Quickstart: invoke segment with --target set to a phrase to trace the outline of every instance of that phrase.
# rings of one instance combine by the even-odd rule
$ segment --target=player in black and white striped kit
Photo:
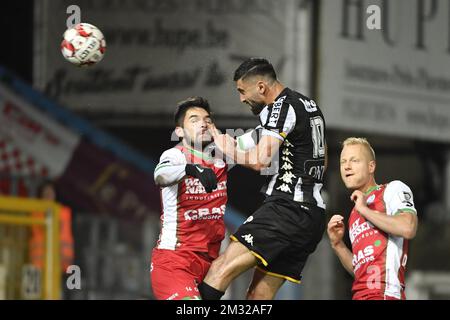
[[[301,279],[301,273],[308,257],[315,249],[322,237],[325,227],[325,204],[321,196],[321,191],[326,164],[326,138],[324,117],[316,103],[307,97],[282,85],[277,79],[273,66],[266,59],[252,58],[242,63],[235,72],[235,79],[241,102],[250,106],[253,113],[259,116],[260,124],[255,131],[234,139],[228,135],[221,135],[217,132],[212,132],[217,148],[240,164],[258,171],[272,170],[262,190],[266,196],[263,205],[247,219],[231,237],[233,241],[222,255],[214,261],[204,281],[199,287],[203,299],[219,299],[233,279],[245,271],[256,266],[255,273],[247,294],[248,299],[272,299],[286,280],[299,283]],[[258,159],[251,163],[240,162],[239,154],[247,154],[247,159]]]

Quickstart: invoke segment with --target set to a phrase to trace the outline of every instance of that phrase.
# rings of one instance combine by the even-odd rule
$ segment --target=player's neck
[[[371,178],[368,183],[365,184],[365,185],[358,189],[360,191],[364,193],[368,193],[368,192],[372,191],[373,188],[377,187],[377,183],[375,182],[374,178]]]
[[[200,150],[198,147],[190,145],[183,140],[183,145],[187,150],[195,155],[195,154],[200,155],[203,157],[204,155],[203,151],[203,147],[202,145]]]
[[[276,99],[281,93],[285,88],[285,86],[279,82],[277,80],[271,88],[269,95],[267,96],[269,103],[273,103]]]

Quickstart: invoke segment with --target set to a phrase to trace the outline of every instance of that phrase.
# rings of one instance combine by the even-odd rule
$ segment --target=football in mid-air
[[[106,50],[106,43],[102,33],[96,26],[86,23],[79,23],[65,31],[61,45],[61,50],[64,58],[73,64],[79,66],[88,66],[93,65],[102,60]]]

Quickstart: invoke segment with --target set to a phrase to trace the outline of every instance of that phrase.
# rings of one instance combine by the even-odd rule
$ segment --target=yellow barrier
[[[43,275],[43,287],[41,299],[60,299],[61,287],[60,247],[59,237],[60,227],[60,223],[59,214],[61,206],[56,203],[51,201],[14,197],[4,197],[0,196],[0,226],[4,225],[8,226],[21,227],[42,226],[45,231],[45,255]],[[44,218],[35,218],[31,217],[31,212],[45,212]],[[18,271],[6,269],[6,279],[8,276],[8,272]],[[17,244],[25,247],[29,244],[26,242],[25,244],[21,243]],[[12,299],[21,299],[16,294]],[[23,236],[19,241],[24,241]],[[16,253],[20,256],[20,251]],[[2,240],[0,237],[0,244]]]

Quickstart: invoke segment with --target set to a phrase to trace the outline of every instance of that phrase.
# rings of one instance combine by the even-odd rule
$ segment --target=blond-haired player
[[[384,184],[377,184],[375,180],[376,160],[374,150],[365,138],[356,138],[352,137],[345,140],[342,144],[343,148],[340,157],[340,170],[342,179],[346,187],[353,191],[350,198],[355,204],[348,221],[349,233],[352,246],[351,252],[342,241],[345,230],[343,215],[334,215],[329,221],[327,230],[331,245],[346,270],[354,276],[352,290],[354,299],[405,299],[405,273],[408,251],[408,240],[414,238],[417,228],[417,214],[413,200],[413,195],[409,187],[402,182],[397,180]]]

